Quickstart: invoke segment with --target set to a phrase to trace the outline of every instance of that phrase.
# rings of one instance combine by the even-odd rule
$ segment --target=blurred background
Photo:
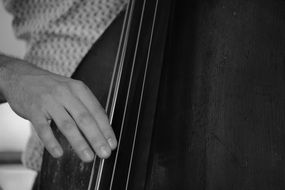
[[[11,109],[7,103],[3,104],[0,104],[0,186],[5,190],[30,190],[35,176],[35,172],[27,169],[21,165],[21,155],[26,145],[28,138],[30,134],[30,127],[29,122],[17,116]],[[25,43],[16,39],[13,32],[11,24],[12,20],[12,16],[4,10],[2,3],[0,0],[0,52],[9,55],[15,56],[21,58],[25,55]]]

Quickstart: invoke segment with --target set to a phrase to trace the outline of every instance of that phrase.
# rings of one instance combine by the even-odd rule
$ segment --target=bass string
[[[138,114],[136,122],[134,137],[132,144],[132,148],[130,161],[128,169],[128,173],[127,178],[126,188],[125,189],[127,190],[129,182],[130,174],[132,165],[134,149],[135,149],[136,140],[138,127],[140,118],[141,106],[142,104],[145,87],[146,76],[147,74],[149,64],[149,60],[151,51],[152,43],[154,28],[155,27],[158,4],[159,0],[156,0],[155,8],[154,13],[152,24],[151,32],[150,41],[148,48],[148,52],[147,57],[146,64],[144,72],[144,76],[143,80],[142,89],[140,96],[140,98]]]
[[[115,107],[117,99],[118,90],[120,85],[120,81],[122,73],[122,70],[125,58],[126,48],[129,37],[130,14],[132,14],[132,9],[130,8],[132,5],[133,0],[130,0],[130,4],[129,2],[128,5],[126,13],[124,20],[123,27],[122,35],[120,41],[119,48],[117,49],[122,50],[118,52],[116,59],[116,63],[120,62],[118,72],[114,72],[113,74],[114,76],[112,77],[115,78],[116,74],[117,75],[115,88],[114,89],[114,94],[112,99],[112,103],[110,109],[108,109],[109,101],[112,98],[108,98],[109,100],[107,101],[106,108],[106,112],[110,114],[109,115],[110,123],[112,123],[114,112]],[[111,90],[112,86],[110,86],[110,88],[109,93]],[[123,43],[123,47],[121,49],[121,47]],[[116,80],[114,80],[113,78],[113,80],[112,83]],[[109,95],[110,96],[111,92]]]
[[[128,88],[127,92],[126,101],[124,108],[123,118],[122,120],[120,133],[118,145],[116,155],[114,164],[113,169],[110,185],[110,187],[109,189],[111,190],[112,188],[114,177],[116,170],[118,155],[118,153],[120,149],[120,144],[122,135],[124,128],[125,125],[124,125],[129,99],[130,90],[132,83],[133,74],[135,66],[137,55],[139,41],[140,33],[141,35],[142,21],[144,16],[145,10],[146,0],[144,0],[143,3],[142,15],[141,15],[140,19],[140,23],[137,37],[136,42],[136,44],[134,54],[134,58],[132,64],[131,72],[130,75],[130,79],[128,84]],[[132,9],[134,8],[135,2],[133,3]]]
[[[111,125],[113,119],[114,111],[117,98],[118,91],[118,87],[120,84],[121,69],[117,69],[119,64],[120,68],[122,67],[122,64],[125,57],[125,45],[128,38],[128,35],[127,28],[130,9],[130,3],[128,3],[126,11],[124,18],[122,29],[122,31],[119,43],[118,50],[116,57],[112,75],[111,82],[108,93],[107,101],[105,106],[105,110],[109,117],[110,123]],[[92,186],[94,182],[93,181],[95,173],[96,165],[96,160],[99,159],[96,155],[95,157],[92,166],[88,188],[88,190],[91,190]],[[102,174],[102,171],[104,163],[104,159],[100,159],[100,163],[99,168],[97,174],[95,189],[98,189],[100,182]],[[115,86],[114,88],[114,84],[115,82]]]
[[[136,0],[130,0],[129,4],[128,5],[124,21],[122,34],[121,39],[124,43],[123,42],[123,47],[121,51],[121,55],[120,56],[118,52],[117,61],[117,63],[120,62],[117,72],[114,72],[114,79],[116,74],[117,75],[116,80],[112,102],[112,104],[110,108],[111,109],[106,112],[110,111],[109,116],[110,122],[112,125],[114,112],[117,100],[118,93],[121,81],[122,72],[124,64],[125,57],[127,44],[129,38],[130,26],[131,19],[133,14],[134,6],[134,1]],[[104,159],[100,159],[100,161],[97,178],[96,181],[95,190],[97,190],[100,188],[100,184],[102,176],[102,174],[104,166]],[[116,158],[117,158],[118,153],[120,145],[121,133],[120,131],[120,134],[117,151],[116,152]],[[112,85],[110,88],[114,89],[113,88]],[[108,108],[107,106],[106,109],[108,109]],[[121,41],[120,44],[122,44]],[[116,159],[115,158],[115,160],[116,163]]]
[[[129,15],[128,20],[127,29],[126,28],[127,33],[126,38],[124,42],[123,53],[122,51],[123,55],[121,58],[118,70],[117,78],[115,88],[112,104],[110,112],[110,118],[111,124],[112,124],[114,112],[117,100],[118,93],[121,81],[121,78],[124,65],[125,56],[127,43],[129,36],[129,24],[130,20],[129,18],[131,18]],[[104,159],[100,159],[99,170],[99,174],[96,183],[95,190],[97,190],[100,188],[100,184],[105,161]],[[120,141],[121,137],[121,133],[120,133],[118,142],[118,146],[116,152],[116,157],[117,157],[119,149]],[[130,7],[132,7],[131,5]],[[132,11],[132,8],[131,9]],[[116,163],[116,160],[115,161]]]

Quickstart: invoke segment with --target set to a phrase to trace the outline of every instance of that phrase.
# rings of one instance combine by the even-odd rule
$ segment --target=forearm
[[[14,59],[14,58],[4,55],[0,53],[0,104],[6,102],[6,100],[3,93],[4,86],[5,80],[7,74],[6,73],[6,66],[8,63],[9,62],[13,59]]]
[[[3,103],[7,102],[7,100],[5,97],[5,88],[10,87],[9,85],[10,85],[9,79],[10,79],[14,69],[13,68],[19,64],[24,63],[24,61],[22,60],[11,56],[5,55],[0,52],[0,104]]]

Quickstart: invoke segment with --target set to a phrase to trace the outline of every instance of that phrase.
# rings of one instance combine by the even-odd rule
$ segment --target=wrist
[[[10,64],[12,58],[10,58],[7,56],[0,54],[0,103],[3,103],[7,101],[5,97],[5,90],[7,90],[7,86],[9,79],[9,75],[7,67],[8,64]]]

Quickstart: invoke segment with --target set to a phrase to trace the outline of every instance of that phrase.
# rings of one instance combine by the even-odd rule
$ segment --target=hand
[[[115,136],[105,112],[96,98],[92,93],[89,88],[80,81],[57,75],[38,68],[22,61],[13,59],[13,60],[6,60],[4,66],[2,60],[2,65],[0,73],[0,89],[13,110],[20,116],[30,121],[47,149],[54,157],[59,157],[63,154],[63,150],[54,135],[49,125],[49,121],[53,119],[61,132],[67,139],[81,160],[87,162],[93,160],[94,154],[92,150],[101,158],[107,158],[110,154],[112,149],[116,148],[117,142]],[[91,146],[90,148],[82,135],[83,134]]]

